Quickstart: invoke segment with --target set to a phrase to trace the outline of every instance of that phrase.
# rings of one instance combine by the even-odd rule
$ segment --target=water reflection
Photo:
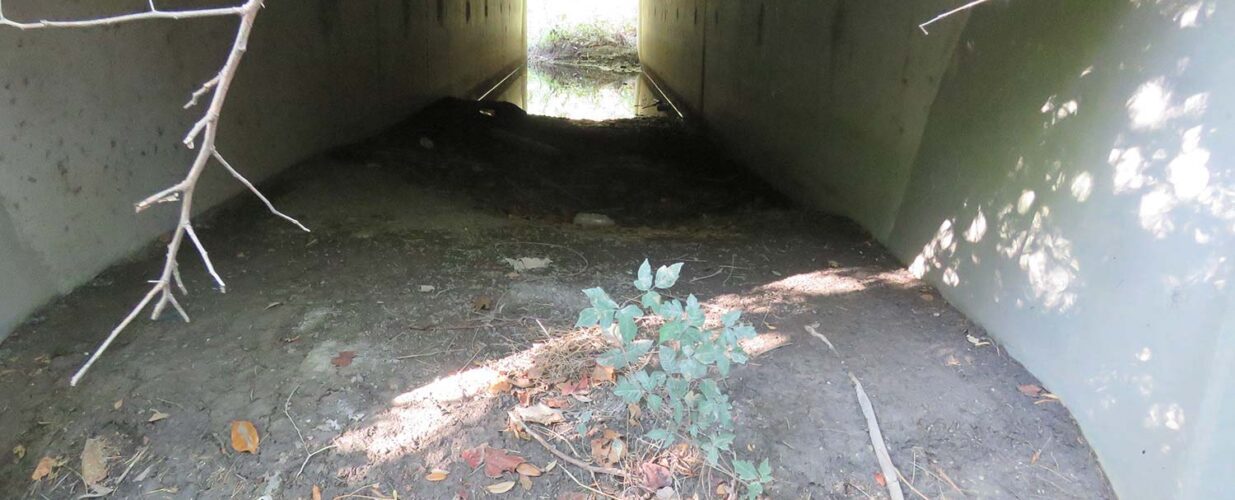
[[[531,64],[527,66],[526,87],[526,110],[531,114],[583,120],[605,120],[629,118],[658,114],[653,98],[645,97],[651,94],[648,86],[639,73],[619,72],[588,67],[548,64]]]

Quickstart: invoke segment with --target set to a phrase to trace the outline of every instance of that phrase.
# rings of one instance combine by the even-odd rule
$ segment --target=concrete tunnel
[[[1235,303],[1228,289],[1235,243],[1235,86],[1235,5],[1215,0],[990,0],[919,29],[921,22],[966,3],[954,0],[868,1],[640,0],[639,61],[656,90],[726,154],[800,206],[849,219],[977,326],[1061,400],[1084,435],[1068,446],[1091,447],[1115,495],[1124,498],[1233,498],[1235,491],[1225,480],[1235,469],[1235,382]],[[180,179],[192,153],[177,143],[198,115],[180,109],[189,92],[217,70],[235,31],[234,19],[187,19],[77,30],[19,30],[0,25],[0,270],[0,339],[58,333],[39,329],[49,315],[99,315],[99,329],[84,334],[92,347],[138,297],[99,306],[59,307],[107,270],[150,257],[150,246],[176,223],[171,210],[134,215],[133,202]],[[525,0],[269,1],[261,15],[223,116],[219,144],[253,181],[272,181],[298,163],[376,135],[441,97],[490,98],[522,104],[520,90],[498,85],[518,78],[526,53]],[[7,19],[78,19],[143,9],[147,3],[8,0],[1,6]],[[198,189],[198,211],[225,205],[245,189],[213,171]],[[992,490],[991,497],[1102,497],[1100,492]],[[174,340],[179,324],[160,321],[139,334]],[[913,442],[890,442],[894,459],[904,460]],[[0,368],[18,363],[0,342]],[[133,272],[116,279],[139,283],[149,276]],[[27,485],[11,483],[1,488],[15,494]],[[19,392],[4,381],[5,400]]]

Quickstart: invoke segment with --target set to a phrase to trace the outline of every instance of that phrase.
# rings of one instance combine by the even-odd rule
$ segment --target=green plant
[[[626,372],[614,385],[613,393],[629,404],[643,404],[654,413],[668,412],[669,418],[665,426],[653,429],[644,437],[664,447],[674,442],[682,432],[701,449],[710,465],[718,466],[722,452],[730,451],[734,440],[731,402],[720,382],[727,378],[733,364],[743,364],[749,359],[738,342],[757,335],[752,325],[740,321],[742,312],[738,310],[726,312],[714,328],[706,328],[707,318],[697,298],[691,294],[684,301],[661,294],[677,283],[683,263],[662,266],[653,274],[650,263],[646,259],[639,268],[634,285],[643,296],[620,305],[601,288],[583,290],[592,305],[580,312],[576,327],[598,327],[613,336],[617,346],[600,355],[597,362]],[[767,482],[771,481],[770,468],[766,460],[758,466],[734,458],[732,465],[739,478],[747,487],[748,496],[753,499],[762,493]],[[659,367],[648,369],[651,364],[647,358],[655,358]]]

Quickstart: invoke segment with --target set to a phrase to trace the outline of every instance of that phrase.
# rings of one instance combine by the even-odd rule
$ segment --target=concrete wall
[[[218,70],[234,36],[235,19],[203,19],[179,21],[158,21],[86,30],[21,32],[0,26],[0,340],[22,318],[45,301],[82,283],[109,264],[131,254],[174,223],[174,207],[164,206],[135,216],[132,203],[182,178],[192,157],[178,142],[201,110],[182,111],[189,93]],[[525,54],[523,0],[270,0],[258,18],[251,43],[223,115],[219,147],[251,180],[260,181],[305,157],[380,130],[438,96],[468,94],[522,62]],[[12,19],[77,18],[144,9],[146,1],[5,0],[4,11]],[[241,191],[241,187],[213,171],[199,188],[196,208],[203,210]]]
[[[880,236],[886,236],[895,219],[896,203],[905,188],[925,120],[961,23],[943,24],[933,37],[923,37],[915,24],[954,2],[943,0],[908,2],[897,0],[792,0],[763,2],[739,0],[646,0],[641,3],[641,60],[684,110],[703,117],[709,128],[728,143],[733,153],[797,199],[853,218]],[[837,168],[818,169],[821,164]]]
[[[889,246],[916,271],[938,285],[944,296],[990,330],[1013,355],[1062,396],[1088,436],[1118,492],[1126,498],[1218,498],[1232,495],[1231,485],[1200,481],[1235,472],[1235,414],[1232,410],[1230,364],[1235,356],[1227,284],[1235,251],[1235,85],[1235,26],[1231,6],[1208,2],[1048,1],[996,4],[973,13],[932,110],[915,167]]]
[[[854,218],[885,243],[914,271],[936,285],[950,302],[982,325],[1068,405],[1090,440],[1117,492],[1124,498],[1226,498],[1232,493],[1224,480],[1235,467],[1235,386],[1231,374],[1235,355],[1235,299],[1227,289],[1235,245],[1235,63],[1235,7],[1212,0],[1076,0],[994,1],[935,26],[928,38],[915,25],[959,2],[812,1],[761,2],[729,0],[643,1],[642,57],[661,82],[749,164],[808,203]],[[706,33],[696,34],[674,14],[699,4],[709,13]],[[668,66],[694,56],[704,60],[698,73]]]

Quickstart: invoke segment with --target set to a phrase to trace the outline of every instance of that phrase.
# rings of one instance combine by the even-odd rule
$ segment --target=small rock
[[[573,222],[576,225],[587,227],[604,227],[614,225],[615,223],[611,218],[603,214],[580,212],[574,217]]]

